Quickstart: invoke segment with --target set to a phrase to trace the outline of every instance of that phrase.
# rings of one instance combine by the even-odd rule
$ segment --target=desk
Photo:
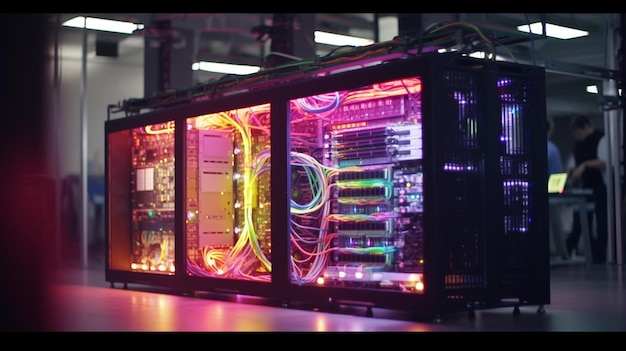
[[[581,235],[583,239],[583,245],[585,253],[585,262],[589,267],[592,263],[592,255],[590,243],[590,236],[587,212],[589,211],[588,206],[592,202],[588,200],[594,195],[590,189],[573,189],[563,193],[557,194],[549,194],[549,203],[551,206],[560,204],[567,205],[573,205],[579,213],[581,228]]]

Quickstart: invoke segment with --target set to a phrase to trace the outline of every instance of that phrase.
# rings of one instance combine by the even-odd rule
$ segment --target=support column
[[[397,15],[398,27],[398,36],[420,36],[426,28],[436,23],[454,21],[458,21],[459,14],[449,13],[400,13]]]
[[[623,203],[626,202],[626,194],[624,190],[624,158],[626,155],[626,143],[624,143],[624,137],[626,134],[626,123],[624,123],[624,106],[626,106],[626,100],[624,96],[624,89],[626,85],[626,68],[624,55],[626,48],[626,14],[622,13],[617,20],[618,24],[615,30],[615,26],[611,26],[610,37],[611,42],[616,43],[617,48],[611,47],[612,50],[607,52],[607,57],[611,57],[613,61],[613,66],[609,66],[609,68],[615,67],[620,72],[617,81],[615,94],[618,96],[620,108],[613,112],[614,118],[612,128],[612,133],[616,138],[614,142],[611,146],[615,153],[612,158],[614,170],[614,183],[616,187],[614,195],[615,199],[615,216],[616,220],[615,235],[615,245],[616,261],[617,265],[623,265],[626,248],[626,232],[623,224],[626,216],[626,211],[623,207]],[[623,90],[621,96],[618,94],[619,89]],[[615,34],[619,37],[614,38]]]
[[[87,174],[87,165],[88,161],[87,150],[88,119],[87,112],[87,64],[88,30],[84,27],[82,31],[83,36],[81,64],[81,95],[80,118],[80,159],[81,193],[81,205],[80,218],[81,248],[80,248],[83,267],[87,267],[88,263],[88,200],[87,185],[88,181]]]
[[[293,55],[303,59],[311,59],[315,57],[316,53],[316,44],[314,40],[314,34],[316,27],[316,18],[315,13],[297,13],[295,19],[296,27],[293,36]]]
[[[193,85],[193,73],[191,69],[194,55],[193,48],[194,39],[192,30],[176,28],[176,22],[170,19],[153,20],[146,32],[144,50],[144,96],[151,96],[165,91],[188,88]]]
[[[623,138],[620,134],[620,118],[619,114],[621,110],[613,108],[604,111],[604,127],[608,141],[608,152],[609,158],[607,161],[607,204],[608,236],[607,247],[608,251],[607,262],[622,264],[623,260],[621,233],[622,231],[622,220],[621,216],[622,200],[622,186],[620,164],[620,142]],[[613,16],[609,14],[607,18],[606,29],[607,36],[606,39],[607,63],[608,69],[615,69],[617,54],[616,45],[618,41],[615,36],[617,31]],[[608,96],[617,97],[617,81],[613,79],[607,79],[603,81],[603,95]]]
[[[292,60],[287,57],[282,55],[286,55],[293,56],[293,21],[294,17],[293,14],[287,13],[274,13],[272,21],[272,27],[270,33],[271,39],[270,48],[270,52],[265,63],[265,67],[273,67]]]
[[[157,51],[158,53],[157,60],[157,88],[159,92],[168,91],[170,88],[170,72],[172,36],[171,27],[171,21],[158,22],[161,36],[160,34],[159,39],[160,44]]]
[[[273,14],[272,27],[270,33],[271,39],[270,52],[265,63],[265,67],[272,67],[296,60],[301,59],[310,59],[315,57],[316,45],[314,41],[315,19],[315,13],[292,14],[286,13],[277,13]]]
[[[620,176],[619,181],[622,186],[622,193],[617,195],[622,199],[622,206],[617,214],[621,219],[621,227],[618,236],[619,240],[617,244],[617,265],[623,265],[626,254],[626,228],[623,224],[626,220],[626,207],[623,206],[626,201],[626,184],[624,184],[626,169],[624,166],[624,158],[626,158],[626,144],[623,137],[626,136],[626,123],[624,123],[624,106],[626,106],[626,100],[624,92],[626,85],[626,57],[623,56],[626,54],[626,14],[620,14],[619,39],[620,46],[617,53],[618,61],[618,68],[620,72],[618,83],[618,88],[623,90],[620,99],[622,108],[619,110],[621,114],[619,120],[621,123],[621,138],[619,139],[622,144],[622,152],[618,166],[620,170]]]
[[[398,34],[401,36],[413,36],[421,34],[423,26],[422,25],[422,13],[398,13]]]

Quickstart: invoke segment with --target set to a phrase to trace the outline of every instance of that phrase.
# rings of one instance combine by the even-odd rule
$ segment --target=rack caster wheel
[[[468,311],[468,319],[471,320],[475,320],[476,316],[475,310],[472,309]]]
[[[537,314],[544,315],[546,311],[545,310],[544,305],[539,305],[538,309],[537,310]]]
[[[519,306],[515,306],[513,310],[513,315],[516,317],[520,315],[521,313]]]
[[[475,314],[475,303],[471,302],[467,304],[468,312],[468,317],[470,320],[474,320],[476,315]]]
[[[331,298],[329,298],[327,304],[327,310],[335,313],[340,311],[340,305]]]

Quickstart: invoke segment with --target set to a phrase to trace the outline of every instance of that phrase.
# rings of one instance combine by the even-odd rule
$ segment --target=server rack
[[[546,179],[544,70],[539,67],[471,58],[456,54],[422,54],[361,60],[307,72],[281,73],[260,83],[234,84],[219,95],[197,94],[189,101],[106,122],[107,164],[107,281],[161,285],[185,291],[209,291],[260,296],[280,301],[287,306],[301,302],[332,306],[349,305],[365,306],[369,315],[375,307],[408,311],[421,318],[438,318],[448,313],[506,306],[539,305],[539,313],[550,301]]]
[[[269,92],[259,92],[248,98],[230,97],[154,110],[106,122],[106,206],[106,279],[113,286],[115,282],[157,285],[192,293],[196,291],[225,292],[272,297],[270,265],[271,235],[266,223],[272,207],[262,208],[264,203],[270,203],[269,180],[270,171],[262,170],[263,175],[252,174],[251,159],[269,145]],[[256,126],[244,125],[243,118],[253,118]]]
[[[292,257],[282,264],[293,267],[289,287],[283,297],[288,301],[301,299],[334,305],[361,305],[370,313],[372,307],[412,310],[416,315],[435,317],[455,311],[510,306],[518,313],[520,304],[538,304],[540,313],[549,301],[549,260],[545,237],[545,141],[542,134],[545,117],[544,73],[541,68],[439,55],[415,62],[404,62],[357,73],[348,79],[344,77],[328,78],[329,83],[344,95],[324,128],[324,139],[318,160],[337,172],[325,184],[336,188],[329,193],[328,215],[324,216],[325,242],[315,252],[330,251],[323,264],[300,264]],[[294,108],[291,114],[293,128],[303,108]],[[312,271],[306,280],[295,273]],[[313,99],[313,94],[295,100]],[[298,216],[292,205],[291,217]],[[292,153],[298,147],[291,142]]]

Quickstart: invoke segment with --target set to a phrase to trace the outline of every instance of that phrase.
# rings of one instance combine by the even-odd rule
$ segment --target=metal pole
[[[608,139],[607,148],[608,146],[608,156],[606,172],[607,172],[607,200],[608,232],[607,249],[608,251],[607,262],[616,262],[615,252],[616,244],[616,233],[620,231],[621,226],[620,217],[616,215],[617,213],[616,209],[619,208],[620,198],[618,195],[621,191],[619,181],[619,146],[617,130],[618,127],[615,110],[604,111],[604,125],[605,135]],[[610,96],[615,90],[615,85],[613,80],[605,80],[603,86],[603,93]],[[619,262],[619,254],[617,258]]]
[[[54,136],[52,139],[52,154],[55,158],[52,164],[55,182],[55,199],[61,199],[61,177],[60,173],[59,160],[60,155],[58,138],[59,134],[60,98],[60,79],[59,70],[60,66],[59,47],[59,29],[61,25],[60,15],[57,13],[54,35],[54,49],[53,72],[53,82],[54,104],[53,116],[54,122]],[[63,249],[61,231],[62,215],[61,206],[56,206],[55,217],[57,225],[55,227],[56,253],[55,257],[58,263],[61,259]]]
[[[620,72],[620,89],[624,90],[624,85],[626,82],[626,69],[624,55],[625,50],[626,52],[626,14],[622,13],[620,15],[620,21],[618,26],[619,30],[619,46],[618,55],[619,59],[618,68]],[[620,99],[619,120],[620,126],[619,130],[621,134],[619,139],[621,144],[621,152],[618,165],[619,167],[619,182],[622,187],[624,186],[624,166],[623,164],[626,153],[626,143],[624,143],[624,137],[626,134],[626,123],[624,123],[624,107],[626,104],[626,100],[624,92],[622,91]],[[618,238],[617,246],[618,258],[618,264],[624,264],[624,252],[626,236],[622,225],[619,232],[617,232]],[[623,222],[625,211],[620,205],[619,209],[620,223]],[[618,195],[622,201],[625,200],[623,188]]]
[[[82,60],[82,73],[81,96],[81,107],[80,114],[81,134],[80,139],[81,143],[80,148],[80,157],[81,191],[81,214],[79,217],[81,232],[81,255],[83,267],[87,267],[88,261],[88,240],[87,219],[88,215],[87,211],[88,207],[87,180],[87,45],[87,40],[88,30],[83,27]]]
[[[622,230],[621,215],[621,192],[620,159],[619,161],[620,149],[620,135],[617,109],[611,109],[605,112],[605,128],[609,143],[609,158],[606,171],[608,176],[607,193],[610,195],[607,197],[608,205],[608,249],[609,255],[606,257],[611,261],[621,265],[623,260],[622,255],[622,251],[621,234]],[[616,65],[615,35],[615,28],[612,15],[609,15],[606,32],[607,60],[607,68],[614,69]],[[616,86],[616,80],[605,80],[602,91],[604,96],[618,96]]]

